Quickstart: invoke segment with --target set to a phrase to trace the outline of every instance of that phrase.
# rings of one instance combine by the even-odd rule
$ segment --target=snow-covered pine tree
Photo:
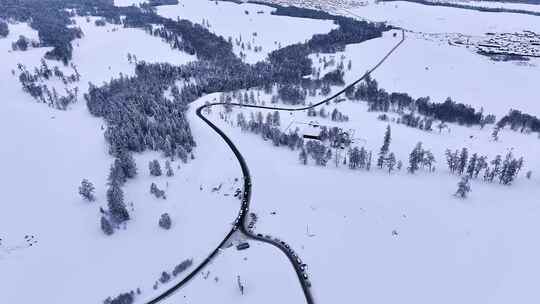
[[[466,170],[466,173],[469,178],[473,178],[475,174],[476,169],[478,165],[478,157],[477,153],[474,153],[471,157],[469,161],[469,163]]]
[[[468,161],[468,149],[464,147],[461,151],[458,162],[458,166],[457,168],[459,176],[460,174],[461,176],[464,172],[466,168]]]
[[[109,220],[104,216],[102,216],[100,220],[100,225],[103,232],[107,235],[111,235],[114,233],[114,229]]]
[[[109,211],[113,221],[117,223],[121,223],[130,219],[129,214],[124,203],[124,198],[122,190],[118,184],[112,184],[107,191],[107,199]]]
[[[165,164],[166,174],[167,177],[171,177],[174,176],[174,172],[171,166],[171,164],[169,160],[166,160]]]
[[[423,152],[422,143],[418,142],[414,149],[412,151],[409,156],[409,165],[408,169],[409,173],[413,174],[418,170],[423,158]]]
[[[306,165],[307,165],[308,161],[308,156],[305,149],[303,148],[302,148],[299,154],[299,159],[301,164]]]
[[[168,213],[165,213],[161,215],[158,223],[160,227],[166,230],[168,230],[170,229],[172,225],[172,221]]]
[[[388,169],[388,172],[391,173],[394,169],[396,164],[396,160],[395,156],[393,152],[391,152],[388,156],[386,160],[386,165]]]
[[[458,188],[455,194],[456,197],[464,199],[465,198],[469,195],[468,194],[471,190],[469,179],[469,177],[464,175],[458,184]]]
[[[385,164],[384,163],[386,159],[390,144],[391,140],[391,130],[390,125],[387,125],[383,141],[383,144],[379,152],[379,156],[377,162],[377,166],[382,169]]]
[[[79,188],[79,193],[83,198],[84,199],[91,202],[95,200],[94,192],[95,188],[91,182],[86,179],[83,179]]]
[[[149,162],[149,167],[150,175],[155,176],[161,176],[162,174],[161,168],[160,164],[158,160],[153,160]]]

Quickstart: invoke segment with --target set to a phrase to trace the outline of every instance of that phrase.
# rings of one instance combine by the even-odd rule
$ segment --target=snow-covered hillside
[[[274,9],[267,6],[252,4],[238,4],[231,2],[223,2],[192,0],[181,0],[178,5],[158,7],[158,13],[165,17],[174,19],[178,18],[185,19],[204,25],[211,31],[227,39],[231,37],[236,55],[245,54],[245,62],[254,63],[265,59],[269,53],[282,47],[309,39],[315,34],[324,34],[337,27],[330,21],[283,17],[271,15]],[[255,52],[255,47],[261,49]]]
[[[216,106],[204,114],[229,136],[244,157],[251,173],[252,193],[249,211],[259,216],[254,231],[291,247],[305,265],[315,303],[459,303],[474,304],[539,303],[535,277],[540,269],[535,233],[540,227],[540,144],[538,134],[501,129],[495,142],[492,123],[484,128],[447,123],[439,130],[425,131],[398,123],[402,113],[369,111],[366,101],[342,99],[321,106],[329,114],[335,109],[349,118],[341,121],[301,112],[280,112],[280,132],[298,131],[300,135],[318,135],[316,125],[341,128],[353,137],[352,147],[364,147],[373,153],[372,170],[350,170],[347,148],[332,148],[327,166],[318,166],[311,157],[304,166],[299,159],[299,150],[273,144],[273,139],[241,130],[236,121],[240,112],[249,121],[259,109]],[[109,24],[97,26],[98,17],[74,17],[72,27],[79,26],[85,36],[73,41],[73,62],[81,79],[67,84],[54,77],[42,82],[62,95],[65,88],[78,88],[78,100],[62,112],[37,102],[20,87],[18,62],[32,72],[44,62],[69,74],[74,67],[42,58],[51,48],[31,48],[26,51],[12,51],[12,44],[22,35],[37,41],[41,36],[26,23],[9,22],[9,36],[0,39],[0,128],[2,136],[0,183],[3,187],[0,196],[0,303],[101,303],[109,296],[140,289],[134,303],[146,303],[180,281],[212,252],[232,228],[241,207],[242,173],[238,160],[222,139],[196,115],[196,109],[208,102],[222,102],[232,92],[207,94],[206,87],[195,87],[197,81],[215,83],[238,80],[229,69],[226,80],[211,59],[203,58],[207,66],[190,65],[177,70],[192,77],[175,83],[195,85],[182,98],[198,97],[184,114],[196,143],[192,160],[172,160],[173,176],[150,176],[148,163],[156,158],[164,167],[166,159],[160,151],[133,153],[139,173],[122,187],[131,219],[107,237],[100,228],[100,218],[107,208],[108,174],[113,161],[105,135],[109,122],[91,115],[83,96],[92,84],[100,86],[114,78],[136,75],[134,61],[165,62],[175,67],[202,59],[172,48],[170,44],[144,30]],[[338,11],[343,15],[387,23],[405,29],[407,39],[371,76],[388,92],[403,92],[415,97],[428,96],[438,104],[448,97],[501,117],[513,107],[540,117],[535,80],[540,78],[539,58],[523,62],[496,62],[465,47],[450,46],[447,38],[456,34],[482,36],[487,32],[540,31],[540,17],[429,6],[402,1],[371,3]],[[163,303],[301,303],[305,301],[297,275],[286,256],[274,246],[255,241],[237,230],[205,268]],[[234,54],[250,64],[264,61],[270,52],[337,29],[338,22],[272,15],[273,8],[264,5],[202,0],[179,0],[180,4],[156,6],[157,15],[172,19],[187,19],[232,42]],[[497,155],[523,157],[523,167],[510,187],[473,178],[467,200],[454,197],[460,176],[448,171],[445,152],[464,148],[492,160]],[[346,46],[342,52],[310,54],[314,72],[320,69],[321,78],[342,63],[345,83],[352,83],[377,63],[401,39],[401,30],[386,31],[382,37]],[[259,105],[291,107],[278,98],[278,85],[235,90],[235,94]],[[410,153],[418,142],[435,156],[434,172],[422,169],[415,174],[406,172]],[[392,172],[375,165],[387,126],[391,128],[390,150],[405,166]],[[84,201],[77,192],[82,179],[88,179],[95,185],[96,202]],[[158,282],[161,276],[188,258],[194,264],[168,282]],[[322,94],[322,88],[299,90],[307,95],[305,105],[317,102],[342,87],[332,86],[330,94]],[[173,219],[170,230],[161,229],[157,222],[165,212]],[[150,193],[151,182],[165,191],[167,199],[159,199]],[[216,74],[206,79],[188,68],[206,68]],[[114,0],[116,7],[141,4],[140,0]],[[186,47],[199,48],[187,36],[178,35]],[[174,105],[179,104],[171,88],[164,92]],[[235,247],[246,241],[251,246],[244,251]],[[140,96],[130,96],[122,102],[136,102]],[[274,110],[260,110],[263,118]],[[186,24],[178,31],[186,35]]]
[[[402,172],[389,174],[385,170],[353,171],[341,163],[336,167],[332,159],[326,167],[317,167],[311,159],[307,167],[300,164],[297,151],[291,152],[287,147],[275,148],[269,141],[265,142],[257,135],[242,132],[234,126],[239,110],[250,118],[251,109],[240,110],[235,108],[225,123],[215,111],[213,116],[234,140],[250,165],[253,178],[253,197],[252,210],[261,217],[256,230],[287,240],[308,266],[314,294],[319,302],[346,301],[353,298],[364,302],[445,303],[506,303],[517,297],[524,303],[536,298],[534,286],[523,278],[531,278],[540,265],[535,258],[540,249],[532,241],[539,214],[535,199],[539,194],[537,177],[529,181],[522,175],[512,187],[473,181],[470,199],[462,201],[453,197],[458,179],[446,170],[444,150],[465,148],[490,157],[512,150],[515,154],[525,156],[526,170],[538,170],[540,162],[536,156],[540,151],[540,147],[535,137],[505,132],[500,142],[492,142],[489,129],[482,130],[451,125],[451,131],[426,132],[391,123],[393,139],[390,148],[405,164],[417,140],[433,152],[437,160],[435,172],[412,175]],[[377,113],[367,113],[366,105],[344,101],[338,105],[326,106],[327,113],[336,108],[350,118],[349,122],[340,123],[317,117],[308,117],[305,112],[291,115],[282,111],[281,129],[303,128],[310,120],[326,126],[337,126],[345,130],[354,130],[355,146],[363,146],[375,152],[380,148],[387,123],[377,120]]]
[[[363,18],[374,21],[388,22],[393,25],[417,32],[432,33],[459,33],[469,35],[481,35],[487,32],[509,32],[520,31],[527,29],[534,31],[540,31],[540,19],[536,16],[508,13],[500,13],[484,12],[447,7],[437,6],[430,6],[404,1],[371,3],[365,6],[349,9],[353,13]],[[348,12],[344,10],[344,15]]]
[[[483,108],[487,112],[492,113],[500,117],[504,115],[512,108],[518,109],[540,116],[540,104],[536,97],[534,80],[540,77],[539,60],[535,58],[530,60],[527,64],[517,64],[513,62],[495,62],[486,57],[474,53],[465,48],[449,46],[446,39],[412,34],[408,34],[407,39],[396,54],[388,59],[387,63],[375,71],[373,76],[383,88],[391,92],[406,92],[416,97],[430,96],[434,102],[442,102],[448,97],[463,103],[472,105],[478,109]],[[369,61],[364,59],[382,54],[382,50],[390,48],[398,38],[393,36],[393,32],[388,32],[381,38],[368,41],[364,43],[347,46],[346,51],[332,55],[320,55],[319,57],[335,58],[336,63],[342,62],[341,55],[345,56],[344,60],[345,65],[351,60],[354,71],[367,71],[370,67]],[[311,58],[317,67],[322,67],[321,76],[335,68],[335,66],[326,69],[316,56],[312,54]],[[357,78],[359,72],[354,73],[346,73],[345,77],[347,84]]]
[[[98,303],[107,297],[139,287],[149,295],[153,293],[151,288],[163,270],[171,269],[182,260],[192,257],[197,264],[225,235],[236,214],[237,200],[223,195],[234,192],[237,186],[238,168],[231,155],[224,146],[202,139],[213,135],[207,128],[194,126],[193,131],[201,141],[197,153],[198,158],[188,165],[173,163],[176,174],[174,178],[151,178],[148,173],[148,160],[160,157],[156,153],[136,156],[140,177],[128,184],[126,190],[126,200],[133,203],[132,219],[127,230],[105,239],[99,227],[99,208],[105,205],[106,177],[113,158],[108,155],[102,128],[104,121],[91,117],[82,98],[67,111],[57,111],[36,102],[23,92],[18,80],[11,72],[19,62],[29,67],[37,66],[46,49],[34,49],[24,52],[11,52],[11,43],[21,34],[34,38],[37,34],[23,24],[10,26],[11,34],[0,42],[2,63],[0,87],[2,94],[0,127],[4,138],[0,157],[6,161],[0,179],[4,186],[0,217],[0,269],[1,303],[36,303],[43,299],[50,303],[68,303],[75,299],[80,303]],[[118,28],[113,31],[114,26],[98,27],[82,18],[77,18],[77,24],[83,28],[86,37],[75,42],[74,61],[81,74],[81,93],[86,91],[89,81],[98,84],[122,73],[126,75],[133,74],[135,67],[127,62],[127,53],[137,54],[139,60],[162,61],[180,64],[195,58],[170,49],[168,45],[140,30]],[[87,203],[78,196],[77,188],[82,178],[87,178],[96,185],[97,202]],[[167,211],[172,216],[173,226],[170,231],[163,231],[158,226],[159,215]],[[168,199],[164,201],[152,197],[148,191],[152,181],[167,192]],[[211,188],[223,183],[223,191],[212,194]],[[206,167],[220,167],[218,173]],[[203,225],[199,224],[202,217],[208,222]]]

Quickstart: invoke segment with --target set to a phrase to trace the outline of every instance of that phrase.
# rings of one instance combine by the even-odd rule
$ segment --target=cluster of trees
[[[279,98],[285,103],[294,105],[303,104],[307,95],[305,89],[297,85],[286,84],[278,87],[277,93]]]
[[[47,65],[46,61],[42,59],[40,68],[35,67],[33,74],[28,71],[25,66],[19,63],[18,68],[20,72],[19,78],[23,91],[27,93],[39,102],[48,104],[51,107],[61,110],[66,110],[69,105],[78,101],[78,87],[70,88],[66,87],[65,89],[66,95],[60,95],[53,86],[52,91],[44,82],[54,77],[60,79],[65,85],[80,81],[80,75],[75,65],[71,64],[71,68],[75,71],[72,75],[67,76],[56,66],[52,69]]]
[[[103,304],[131,304],[135,302],[135,292],[133,291],[128,292],[130,293],[122,293],[117,296],[113,298],[108,298],[103,301]],[[136,294],[140,294],[140,290],[138,289]]]
[[[349,120],[349,117],[341,112],[335,108],[334,109],[331,113],[327,113],[325,108],[321,107],[318,112],[313,108],[308,109],[306,114],[310,117],[317,117],[326,118],[331,117],[329,118],[333,121],[341,122],[345,122]]]
[[[95,12],[94,4],[100,6],[114,6],[106,0],[70,0],[62,1],[54,0],[46,1],[24,0],[5,0],[0,3],[0,18],[7,19],[12,19],[22,22],[29,22],[31,27],[38,31],[39,38],[41,46],[52,47],[52,49],[46,53],[45,57],[49,59],[60,60],[66,65],[72,57],[72,48],[71,41],[77,38],[81,38],[83,34],[80,28],[72,26],[70,18],[75,13],[65,9],[72,8],[77,8],[81,13]]]
[[[383,141],[383,144],[380,149],[379,154],[377,161],[377,165],[381,170],[383,167],[387,167],[389,172],[393,171],[397,163],[397,161],[394,153],[389,151],[391,140],[391,129],[389,124],[386,129]],[[400,168],[401,170],[401,165]]]
[[[332,121],[341,122],[345,122],[349,121],[349,117],[341,112],[335,108],[332,112],[331,111],[330,117]]]
[[[340,27],[325,34],[319,34],[315,35],[308,41],[304,43],[299,43],[282,48],[269,54],[268,59],[274,71],[276,71],[275,79],[278,81],[286,81],[294,83],[299,83],[304,75],[309,75],[312,71],[312,61],[308,57],[309,54],[321,52],[330,53],[343,50],[346,44],[359,43],[374,38],[381,37],[383,32],[390,28],[386,25],[378,23],[371,23],[341,16],[332,15],[322,11],[295,7],[290,5],[286,7],[278,5],[265,3],[260,3],[277,8],[272,14],[276,15],[314,19],[331,20]]]
[[[264,119],[263,113],[259,111],[255,115],[252,111],[248,122],[242,112],[238,113],[236,125],[242,129],[242,130],[258,134],[265,140],[270,140],[274,146],[286,146],[293,150],[303,146],[303,138],[298,134],[298,130],[287,133],[282,132],[280,128],[280,119],[279,112],[268,113]]]
[[[151,183],[150,189],[150,193],[154,195],[155,197],[159,199],[162,198],[162,199],[166,199],[166,195],[164,190],[159,189],[157,185],[155,183]]]
[[[113,234],[115,228],[119,227],[119,225],[129,220],[130,216],[124,201],[124,195],[122,187],[128,179],[134,178],[137,174],[137,167],[132,155],[129,151],[123,150],[119,150],[114,154],[115,160],[111,166],[108,178],[108,189],[106,194],[108,210],[101,209],[102,216],[100,220],[103,232],[107,235]]]
[[[419,119],[413,114],[416,113],[438,120],[466,125],[478,125],[482,126],[495,122],[495,117],[492,115],[484,115],[482,110],[477,112],[473,107],[455,102],[451,98],[447,98],[443,103],[437,103],[431,102],[429,97],[423,97],[414,99],[406,93],[387,93],[384,89],[380,89],[376,80],[368,76],[365,80],[355,88],[352,88],[346,92],[348,98],[354,100],[366,100],[371,111],[391,112],[402,113],[409,110],[411,116],[401,118],[413,126],[418,125]]]
[[[418,142],[415,147],[409,155],[409,161],[408,172],[412,174],[416,172],[421,169],[426,169],[430,172],[433,172],[435,169],[434,165],[436,162],[434,155],[428,150],[424,149],[421,142]]]
[[[158,160],[155,159],[149,162],[149,171],[151,176],[161,176],[162,174],[161,166]]]
[[[540,119],[535,116],[516,110],[511,109],[509,113],[497,122],[496,128],[501,129],[507,126],[510,126],[510,130],[517,131],[524,133],[536,132],[540,133]]]
[[[322,81],[327,84],[332,85],[337,85],[341,86],[345,84],[343,77],[344,77],[344,71],[341,69],[337,69],[335,70],[327,73],[323,76]]]
[[[305,147],[302,147],[299,157],[301,162],[305,165],[307,165],[309,155],[314,160],[317,165],[321,166],[325,166],[332,157],[332,153],[331,149],[327,148],[325,144],[319,141],[314,140],[310,140],[306,142]]]
[[[8,25],[5,21],[0,19],[0,38],[2,38],[7,37],[9,33],[9,29]]]
[[[85,96],[90,113],[96,116],[104,118],[108,125],[105,136],[110,145],[110,152],[113,154],[121,150],[140,152],[147,150],[162,151],[166,157],[184,157],[192,150],[195,145],[185,114],[187,103],[192,101],[194,97],[185,98],[186,94],[180,94],[174,103],[164,97],[163,92],[174,83],[175,75],[168,69],[169,65],[163,64],[156,64],[143,67],[139,64],[136,70],[136,76],[114,79],[100,87],[91,84],[88,92]]]
[[[18,39],[14,42],[12,44],[12,50],[15,51],[27,51],[30,46],[35,47],[39,47],[39,43],[35,41],[33,41],[23,35],[20,35]]]
[[[358,148],[359,147],[349,148],[348,154],[349,158],[348,164],[350,169],[364,169],[368,171],[371,169],[372,159],[372,151],[367,151],[364,147]]]
[[[191,259],[186,259],[176,266],[174,268],[172,272],[172,276],[175,277],[177,276],[188,268],[193,264],[193,260]],[[171,277],[171,274],[167,271],[163,271],[157,281],[154,283],[153,288],[155,290],[157,289],[160,283],[164,284],[170,281]],[[167,218],[168,214],[164,213],[160,219],[160,226],[161,224],[161,218]]]
[[[516,159],[511,152],[508,152],[504,159],[498,154],[493,160],[489,161],[487,156],[482,156],[474,153],[470,156],[467,148],[464,148],[453,152],[447,148],[446,153],[446,160],[450,172],[458,175],[465,176],[469,179],[476,179],[480,176],[487,182],[492,182],[496,180],[505,185],[510,185],[515,179],[523,166],[523,158]],[[483,171],[483,175],[479,174]]]

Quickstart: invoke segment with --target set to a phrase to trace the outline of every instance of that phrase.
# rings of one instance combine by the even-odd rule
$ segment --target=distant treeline
[[[529,114],[523,113],[520,111],[512,109],[507,115],[497,122],[497,127],[501,129],[508,126],[514,131],[519,131],[522,133],[536,132],[540,133],[540,119],[535,116]]]
[[[450,122],[465,125],[483,125],[496,122],[494,115],[485,115],[480,111],[476,111],[472,106],[454,102],[451,98],[447,98],[443,103],[437,103],[431,102],[429,97],[423,97],[415,99],[406,93],[388,93],[383,89],[378,87],[377,81],[368,76],[362,83],[346,92],[347,97],[354,100],[363,100],[367,101],[371,111],[379,111],[386,112],[390,111],[398,113],[402,113],[406,110],[446,122]]]
[[[381,37],[383,32],[391,28],[383,23],[372,23],[364,21],[360,21],[352,18],[332,15],[322,11],[295,7],[285,7],[277,5],[272,5],[264,3],[259,3],[268,5],[277,9],[272,14],[274,15],[325,20],[331,20],[339,27],[326,34],[315,34],[309,41],[288,46],[273,52],[269,55],[268,59],[274,68],[280,70],[282,79],[293,78],[310,73],[312,63],[307,55],[319,52],[332,53],[344,50],[347,44],[360,43],[375,38]],[[251,1],[249,3],[258,3]]]
[[[493,12],[514,13],[531,15],[536,16],[540,16],[540,12],[517,9],[497,7],[484,7],[471,5],[462,3],[452,2],[440,2],[436,1],[416,0],[404,0],[404,1],[422,4],[432,6],[440,6],[456,8],[464,9],[473,10],[484,12]],[[505,1],[484,1],[487,2],[510,2],[519,3],[536,4],[540,4],[540,1],[536,0],[513,0]],[[400,1],[402,0],[380,0],[386,2]]]

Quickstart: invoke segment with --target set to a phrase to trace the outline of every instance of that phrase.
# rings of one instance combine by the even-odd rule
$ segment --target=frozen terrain
[[[245,62],[254,63],[265,59],[268,53],[285,46],[310,39],[315,34],[324,34],[337,27],[330,21],[283,17],[270,15],[274,9],[267,6],[252,4],[238,4],[230,2],[223,2],[192,0],[180,0],[179,5],[161,6],[157,8],[159,14],[165,17],[174,19],[178,18],[190,20],[195,23],[206,24],[210,31],[222,36],[226,39],[232,38],[234,50],[238,56],[241,52],[246,55]],[[254,47],[262,47],[260,51],[254,52]],[[247,49],[249,43],[251,50]]]
[[[443,150],[466,147],[471,151],[491,156],[511,150],[517,155],[524,155],[527,170],[540,168],[540,162],[536,156],[540,150],[535,136],[525,136],[506,131],[501,142],[491,142],[489,129],[466,128],[452,125],[449,132],[425,132],[391,123],[394,140],[389,148],[405,163],[415,143],[419,140],[436,155],[438,170],[434,173],[420,173],[414,176],[401,172],[389,174],[385,170],[353,171],[342,165],[336,168],[332,159],[326,168],[299,165],[298,151],[292,152],[287,148],[276,148],[258,136],[246,133],[222,120],[221,125],[236,142],[250,166],[253,182],[252,210],[260,216],[258,230],[288,241],[308,265],[315,298],[322,303],[355,299],[362,301],[417,303],[506,303],[518,297],[520,302],[531,303],[538,299],[533,284],[521,280],[533,277],[540,266],[534,257],[540,250],[532,241],[540,210],[534,198],[539,196],[538,179],[528,180],[522,175],[512,187],[474,182],[471,197],[464,202],[453,197],[458,179],[447,172]],[[282,114],[281,128],[302,128],[313,119],[322,125],[335,126],[354,131],[355,145],[365,147],[376,152],[382,143],[382,135],[387,124],[376,119],[377,113],[367,113],[366,105],[344,101],[336,108],[351,117],[350,123],[336,123],[325,119],[308,117],[305,113]],[[228,119],[233,122],[239,110],[233,110]],[[252,110],[242,110],[248,118]],[[327,113],[336,106],[330,105]],[[215,111],[215,120],[220,121]]]
[[[99,227],[99,206],[106,206],[105,195],[106,179],[111,161],[103,136],[102,121],[90,116],[82,99],[68,111],[57,111],[36,102],[23,92],[17,79],[11,72],[19,61],[30,67],[37,66],[46,49],[35,49],[24,52],[10,52],[11,42],[20,34],[37,36],[27,25],[10,25],[11,35],[0,41],[2,63],[0,89],[3,93],[0,113],[6,113],[0,123],[4,136],[0,157],[7,161],[0,176],[1,183],[10,186],[4,188],[2,204],[0,208],[0,284],[1,288],[0,303],[36,303],[40,299],[47,299],[46,303],[68,303],[77,298],[77,303],[98,303],[108,296],[138,288],[152,295],[151,287],[163,270],[170,270],[184,259],[193,258],[196,264],[224,237],[237,212],[238,201],[223,194],[234,192],[237,186],[238,166],[227,154],[232,155],[225,147],[202,139],[213,135],[207,128],[194,126],[192,130],[201,141],[197,151],[197,159],[187,165],[174,163],[176,174],[174,178],[149,178],[147,161],[159,155],[147,154],[136,156],[140,176],[126,185],[126,201],[133,203],[132,220],[125,231],[121,231],[109,238],[105,238]],[[81,82],[84,93],[88,82],[100,83],[121,73],[132,74],[135,66],[128,64],[126,56],[128,52],[136,54],[140,60],[163,61],[180,64],[194,59],[190,56],[172,50],[158,39],[150,36],[139,30],[119,29],[113,32],[111,26],[98,28],[82,19],[77,19],[86,36],[75,42],[74,60],[82,76]],[[87,178],[96,185],[97,203],[83,202],[76,191],[82,178]],[[168,199],[164,201],[152,197],[149,192],[150,182],[155,182],[167,192]],[[172,216],[173,226],[170,231],[162,231],[157,224],[160,214],[167,212]],[[211,188],[223,183],[223,191],[212,194]],[[199,230],[201,216],[208,222]],[[221,169],[216,172],[207,168],[218,165]],[[29,287],[33,292],[25,292]]]
[[[514,62],[495,62],[484,56],[479,55],[464,48],[449,46],[444,38],[432,37],[412,34],[408,34],[407,38],[396,54],[389,58],[387,62],[373,73],[373,77],[378,81],[381,87],[390,92],[406,92],[416,98],[424,96],[430,96],[432,101],[440,103],[449,97],[456,101],[471,105],[478,109],[483,107],[486,112],[496,114],[498,118],[504,116],[512,107],[536,115],[540,115],[540,105],[535,93],[535,79],[540,78],[539,60],[535,58],[530,60],[527,64],[518,64]],[[345,67],[351,59],[354,73],[346,73],[345,77],[347,84],[357,78],[359,71],[367,71],[370,67],[370,62],[365,58],[372,58],[394,45],[399,36],[394,38],[392,32],[388,32],[381,38],[375,39],[364,43],[347,46],[345,52],[330,55],[322,54],[318,57],[335,58],[336,64],[341,62],[341,55],[346,56],[343,60]],[[316,56],[312,55],[312,59],[316,67],[322,67],[321,74],[336,68],[335,66],[324,68]]]
[[[373,21],[388,22],[393,25],[417,32],[430,33],[459,33],[467,35],[482,35],[488,32],[507,32],[522,31],[525,29],[540,32],[540,19],[536,16],[508,13],[495,13],[438,6],[430,6],[404,1],[394,1],[390,2],[369,3],[369,5],[354,8],[347,10],[361,17]],[[344,10],[344,14],[348,13]]]
[[[299,128],[303,133],[309,120],[354,131],[354,146],[363,146],[377,154],[387,125],[393,129],[390,149],[406,166],[409,154],[419,140],[436,156],[436,171],[410,175],[403,170],[391,173],[378,169],[354,171],[330,161],[327,167],[300,164],[297,153],[236,128],[236,115],[241,112],[248,118],[256,110],[235,108],[227,115],[221,107],[214,107],[208,116],[229,135],[247,160],[254,184],[250,210],[260,216],[254,232],[277,237],[289,243],[307,266],[316,303],[367,303],[474,304],[539,303],[536,280],[540,267],[540,248],[536,241],[540,212],[540,142],[535,134],[521,134],[503,129],[497,142],[491,139],[492,125],[483,129],[450,124],[447,130],[427,132],[376,119],[380,113],[368,112],[364,102],[345,101],[324,106],[328,113],[336,108],[351,119],[347,122],[334,122],[327,118],[308,117],[305,112],[281,113],[281,130]],[[0,40],[0,128],[3,140],[0,158],[5,160],[0,176],[3,187],[0,209],[0,303],[101,303],[106,297],[141,288],[137,303],[145,303],[178,281],[191,269],[154,291],[152,287],[164,270],[170,271],[180,262],[191,257],[197,266],[228,233],[241,205],[232,194],[242,186],[240,166],[223,141],[194,114],[198,106],[219,100],[220,93],[205,95],[190,105],[188,120],[197,144],[194,161],[173,163],[174,177],[150,177],[147,162],[158,158],[163,166],[165,159],[156,153],[135,154],[139,174],[124,187],[132,219],[112,236],[105,237],[99,227],[100,207],[106,206],[106,179],[112,160],[103,136],[104,121],[91,116],[82,97],[91,82],[98,85],[120,74],[133,75],[135,66],[127,61],[128,52],[140,60],[181,65],[197,58],[170,48],[168,44],[139,30],[109,25],[96,27],[93,18],[74,18],[86,36],[74,41],[73,62],[81,73],[79,102],[62,112],[37,103],[24,92],[13,72],[19,62],[33,69],[48,49],[38,48],[23,52],[11,52],[11,44],[20,34],[38,40],[37,33],[24,24],[10,24],[10,36]],[[385,21],[408,30],[406,42],[372,75],[388,92],[406,92],[414,97],[429,96],[437,103],[448,97],[501,116],[513,107],[540,116],[535,81],[540,78],[537,58],[525,63],[494,62],[467,49],[447,45],[447,34],[483,35],[488,31],[540,30],[540,17],[426,6],[401,1],[368,5],[351,10],[356,16],[375,21]],[[239,251],[234,247],[246,239],[237,233],[203,272],[163,303],[303,303],[304,299],[296,274],[283,254],[274,247],[249,240],[250,249]],[[179,5],[157,7],[160,16],[189,19],[232,41],[236,55],[245,54],[245,62],[254,63],[265,59],[269,52],[336,28],[332,22],[270,15],[272,8],[260,5],[198,0],[181,0]],[[463,149],[491,157],[511,151],[524,158],[525,166],[512,187],[473,180],[469,199],[459,200],[453,196],[459,178],[446,170],[445,149]],[[336,54],[312,54],[314,67],[321,67],[320,58],[353,63],[345,75],[346,84],[353,81],[374,65],[399,39],[392,30],[380,38],[353,45]],[[76,189],[84,177],[96,185],[97,202],[82,201]],[[173,224],[169,231],[162,230],[157,223],[161,213],[170,213]],[[157,199],[148,192],[152,181],[166,191],[167,200]],[[260,104],[270,105],[271,95],[259,91]],[[114,0],[117,6],[139,4],[139,0]],[[240,295],[237,284],[238,275],[245,286],[245,295]],[[61,91],[63,83],[52,81],[48,83]],[[256,52],[247,48],[247,42],[262,49]],[[307,103],[319,101],[323,96],[309,97]],[[523,177],[527,170],[534,171],[532,179]],[[321,68],[321,75],[336,67]],[[51,66],[62,64],[47,60]]]

